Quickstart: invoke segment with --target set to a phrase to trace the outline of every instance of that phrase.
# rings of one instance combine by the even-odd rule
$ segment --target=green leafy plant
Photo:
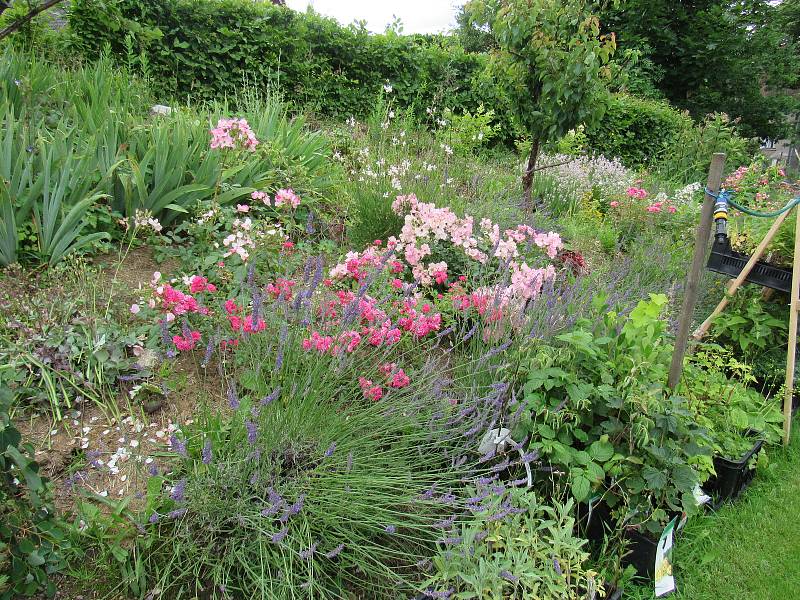
[[[502,600],[506,598],[533,597],[549,600],[576,599],[603,593],[603,586],[596,573],[589,568],[589,556],[585,541],[574,536],[573,500],[546,504],[529,491],[512,489],[506,498],[495,498],[484,509],[461,524],[456,545],[442,545],[432,560],[433,572],[426,581],[425,590],[439,594],[450,592],[452,598]],[[503,506],[512,507],[515,513],[509,520],[494,520],[493,515],[503,510]]]
[[[10,600],[42,591],[50,597],[55,595],[56,587],[50,576],[64,567],[62,552],[65,545],[65,530],[49,499],[50,490],[48,481],[38,474],[39,465],[32,457],[34,453],[31,445],[22,443],[21,435],[10,420],[9,413],[13,396],[5,383],[0,383],[0,516],[0,599]]]
[[[529,363],[522,402],[525,407],[517,436],[531,436],[531,447],[563,472],[572,494],[579,501],[586,501],[594,493],[600,494],[623,525],[641,527],[654,534],[661,530],[671,512],[697,510],[692,490],[711,470],[710,454],[703,446],[704,432],[693,423],[685,400],[664,390],[671,348],[665,337],[665,323],[658,318],[668,300],[664,295],[651,295],[650,300],[640,302],[627,318],[608,311],[595,323],[587,319],[580,320],[573,331],[556,336],[561,346],[535,349]],[[602,299],[595,306],[603,311]]]

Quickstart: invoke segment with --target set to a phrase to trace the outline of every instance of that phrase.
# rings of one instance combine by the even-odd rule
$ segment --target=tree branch
[[[19,29],[39,14],[63,1],[61,0],[47,0],[40,5],[32,9],[25,15],[2,30],[0,30],[0,40],[1,40]],[[0,15],[8,7],[6,2],[0,1]]]

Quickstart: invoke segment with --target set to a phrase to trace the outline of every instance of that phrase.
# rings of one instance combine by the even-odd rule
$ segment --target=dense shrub
[[[687,115],[676,110],[664,101],[648,100],[627,95],[618,95],[610,105],[603,119],[597,126],[586,132],[589,145],[594,152],[609,157],[619,158],[627,167],[638,167],[650,165],[663,158],[671,149],[681,134],[693,126],[691,118]]]
[[[354,26],[343,27],[332,19],[262,3],[239,0],[159,0],[155,1],[121,0],[116,6],[123,18],[136,22],[143,33],[120,36],[114,15],[103,15],[97,3],[74,1],[69,18],[75,46],[89,57],[97,57],[107,43],[118,57],[128,56],[131,47],[147,56],[143,62],[163,95],[212,100],[231,93],[246,83],[262,88],[279,85],[289,99],[304,107],[313,107],[323,113],[342,117],[367,114],[383,86],[390,83],[400,104],[415,107],[420,115],[446,98],[449,109],[475,111],[483,101],[498,110],[497,90],[484,76],[485,55],[469,54],[443,36],[402,36],[392,32],[372,36],[366,29]]]

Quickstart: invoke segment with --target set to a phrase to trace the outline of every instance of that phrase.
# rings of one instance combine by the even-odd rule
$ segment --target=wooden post
[[[769,244],[788,215],[789,210],[779,215],[746,264],[743,268],[741,272],[729,285],[725,295],[709,317],[697,328],[693,335],[694,339],[699,340],[706,334],[714,318],[722,312],[738,289],[742,285],[756,263],[761,257]]]
[[[697,299],[699,284],[709,243],[715,199],[712,195],[706,193],[702,209],[700,221],[697,228],[693,260],[687,278],[683,307],[678,325],[675,343],[675,347],[669,372],[668,385],[671,389],[675,389],[680,380],[689,335],[689,331]],[[707,188],[715,194],[719,189],[725,162],[725,153],[714,153],[710,167],[707,182]]]
[[[791,414],[797,339],[798,305],[800,301],[800,210],[796,210],[796,217],[795,238],[790,306],[789,329],[784,405],[784,434],[783,438],[784,446],[788,445],[791,431]]]

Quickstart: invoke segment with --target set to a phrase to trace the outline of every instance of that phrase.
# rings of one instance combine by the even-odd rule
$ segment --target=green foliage
[[[796,85],[798,70],[797,40],[791,34],[793,21],[780,19],[781,14],[791,14],[791,8],[781,9],[781,3],[758,0],[686,2],[676,3],[671,0],[628,0],[617,6],[609,6],[604,12],[604,28],[617,33],[622,48],[640,50],[644,58],[653,63],[652,82],[670,102],[683,109],[688,109],[698,120],[708,113],[722,112],[741,120],[746,136],[778,138],[785,134],[794,102],[785,91]],[[763,93],[765,86],[771,93]]]
[[[343,27],[334,20],[311,13],[301,13],[267,3],[242,0],[160,0],[156,1],[122,0],[115,5],[125,19],[134,21],[147,32],[146,36],[134,33],[133,49],[144,58],[158,92],[164,96],[210,100],[231,96],[245,84],[263,90],[280,87],[290,103],[337,117],[364,116],[371,112],[373,101],[385,84],[391,84],[400,106],[413,107],[419,117],[446,97],[448,106],[457,112],[475,111],[482,102],[501,112],[494,84],[483,76],[484,56],[466,53],[460,46],[441,36],[402,36],[393,31],[373,36],[362,26]],[[97,57],[107,43],[118,58],[129,55],[114,19],[106,18],[91,0],[73,1],[69,22],[78,48],[88,57]],[[512,137],[509,128],[502,133],[505,140]]]
[[[635,168],[653,165],[666,158],[668,154],[676,149],[676,142],[683,133],[692,127],[692,121],[689,116],[678,111],[664,101],[648,100],[625,94],[619,94],[614,96],[602,120],[586,131],[588,145],[593,151],[608,157],[619,158],[627,166]]]
[[[753,447],[753,433],[772,444],[778,444],[781,439],[783,417],[777,397],[766,398],[755,390],[746,387],[753,379],[749,367],[735,359],[730,352],[717,345],[705,345],[693,353],[685,368],[680,391],[686,398],[697,423],[707,429],[715,453],[732,460],[737,460]],[[730,379],[725,373],[733,374]]]
[[[425,589],[441,593],[453,590],[453,598],[499,600],[511,597],[535,597],[544,600],[567,600],[583,598],[587,590],[602,592],[602,585],[596,574],[587,567],[589,554],[585,547],[586,541],[574,537],[573,500],[564,503],[544,504],[531,491],[513,489],[506,500],[495,498],[481,511],[462,525],[458,536],[459,542],[454,546],[440,547],[438,554],[432,559],[434,572],[425,583]],[[514,509],[515,513],[510,519],[494,520],[492,515],[502,510],[503,502]]]
[[[526,204],[530,206],[532,179],[541,145],[562,136],[580,124],[592,125],[602,117],[609,99],[607,84],[612,72],[609,64],[616,48],[614,36],[601,34],[599,18],[593,13],[594,5],[584,0],[513,0],[501,2],[497,0],[474,0],[467,5],[477,23],[487,23],[497,44],[488,68],[509,100],[513,117],[520,130],[531,138],[532,145],[523,184]]]
[[[12,395],[5,383],[0,383],[0,515],[0,598],[7,600],[33,595],[37,592],[45,592],[49,598],[55,595],[56,587],[50,576],[64,567],[62,555],[65,537],[64,527],[49,500],[50,487],[47,479],[38,474],[39,464],[32,458],[34,453],[32,446],[22,443],[21,436],[11,421],[8,413],[11,409]]]
[[[667,392],[664,388],[672,347],[664,340],[665,323],[658,318],[667,301],[666,296],[652,294],[650,300],[640,302],[627,318],[608,311],[597,324],[581,319],[573,331],[556,336],[563,346],[535,351],[529,363],[523,401],[530,413],[524,413],[517,437],[529,435],[542,456],[565,471],[571,493],[581,503],[597,491],[614,510],[621,523],[640,526],[657,535],[673,511],[696,512],[692,490],[710,469],[710,458],[702,446],[703,433],[692,421],[684,400]]]

